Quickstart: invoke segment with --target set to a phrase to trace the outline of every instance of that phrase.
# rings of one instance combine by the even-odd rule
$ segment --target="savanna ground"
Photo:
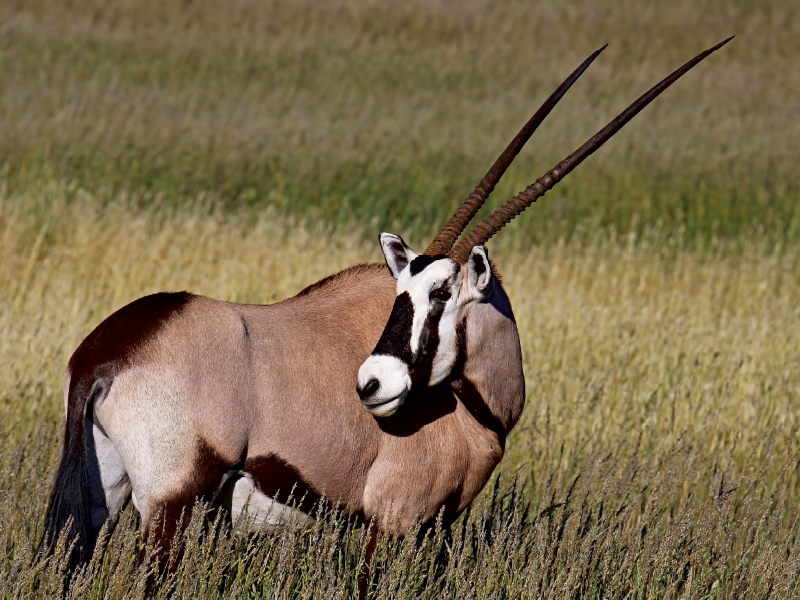
[[[375,238],[386,228],[422,248],[543,98],[594,48],[611,44],[536,134],[488,203],[492,208],[555,164],[672,68],[732,33],[738,38],[679,82],[578,170],[488,245],[502,272],[521,329],[528,401],[496,478],[469,512],[448,531],[436,529],[422,541],[382,539],[373,565],[375,597],[785,598],[800,593],[800,507],[798,474],[800,409],[800,11],[790,0],[733,1],[409,2],[62,2],[31,0],[0,3],[0,597],[54,597],[65,588],[63,549],[49,560],[35,554],[46,500],[62,439],[62,371],[73,348],[110,312],[147,292],[184,289],[234,301],[272,303],[345,266],[380,259]],[[330,511],[314,530],[238,536],[217,520],[195,518],[185,537],[185,559],[154,593],[163,598],[353,597],[364,548],[363,531]],[[134,566],[140,543],[136,513],[129,509],[107,547],[72,581],[72,598],[141,598],[149,571]]]

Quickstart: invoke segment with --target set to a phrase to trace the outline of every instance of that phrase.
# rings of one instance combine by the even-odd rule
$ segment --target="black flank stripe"
[[[252,476],[259,490],[265,495],[282,504],[288,505],[310,514],[312,510],[319,502],[322,496],[303,476],[298,469],[281,458],[271,454],[247,458],[243,470]]]

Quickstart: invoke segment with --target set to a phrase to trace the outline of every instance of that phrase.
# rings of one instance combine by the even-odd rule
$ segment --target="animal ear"
[[[485,294],[490,290],[493,280],[493,276],[488,257],[488,252],[484,246],[474,246],[471,251],[468,261],[469,278],[471,285],[480,292]]]
[[[406,245],[403,239],[396,235],[384,232],[380,234],[380,241],[387,265],[395,278],[398,278],[400,274],[414,258],[420,255]]]

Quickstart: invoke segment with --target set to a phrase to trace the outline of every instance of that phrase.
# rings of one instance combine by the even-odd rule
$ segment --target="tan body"
[[[380,337],[395,300],[395,281],[383,264],[351,268],[275,306],[242,305],[191,295],[159,323],[157,331],[129,351],[104,396],[96,398],[85,422],[100,456],[96,467],[102,480],[107,510],[97,505],[97,484],[93,484],[93,526],[99,528],[107,515],[114,519],[126,501],[129,488],[146,524],[163,508],[173,517],[200,495],[211,497],[230,468],[250,474],[257,487],[268,496],[297,484],[295,494],[323,495],[361,517],[385,524],[389,518],[403,530],[417,518],[429,520],[444,506],[446,514],[459,514],[477,495],[502,457],[506,434],[516,422],[524,402],[524,384],[518,336],[508,300],[499,283],[487,302],[471,306],[463,317],[468,351],[452,380],[414,393],[404,408],[389,418],[376,418],[365,410],[355,391],[357,371]],[[98,371],[98,356],[103,364],[115,361],[114,349],[96,343],[89,353],[83,349],[94,334],[74,354],[66,372],[66,402],[80,402],[75,377],[92,378]],[[493,335],[480,335],[484,327]]]

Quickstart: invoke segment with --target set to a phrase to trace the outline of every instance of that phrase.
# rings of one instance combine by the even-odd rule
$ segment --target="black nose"
[[[364,387],[357,386],[357,392],[359,396],[362,401],[370,397],[379,389],[380,385],[379,381],[376,379],[370,379]]]

